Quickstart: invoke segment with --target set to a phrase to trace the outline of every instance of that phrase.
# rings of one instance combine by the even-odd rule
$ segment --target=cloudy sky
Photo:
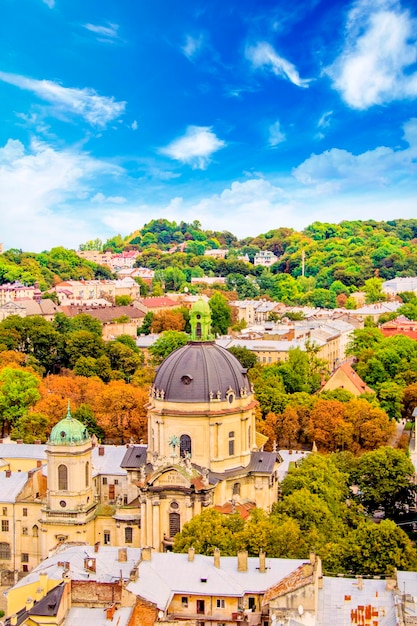
[[[197,218],[205,229],[229,230],[241,237],[252,236],[283,225],[301,229],[316,220],[338,222],[344,219],[388,219],[417,217],[417,9],[415,1],[361,0],[356,2],[305,0],[86,0],[0,0],[0,239],[6,247],[38,251],[61,245],[74,248],[89,239],[128,234],[153,218],[192,221]]]

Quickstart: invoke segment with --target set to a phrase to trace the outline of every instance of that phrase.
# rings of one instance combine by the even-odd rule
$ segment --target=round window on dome
[[[60,435],[61,435],[62,438],[65,438],[66,437],[66,433],[65,431],[61,431]]]
[[[186,385],[192,384],[191,383],[194,377],[187,375],[183,375],[181,378],[182,383]]]

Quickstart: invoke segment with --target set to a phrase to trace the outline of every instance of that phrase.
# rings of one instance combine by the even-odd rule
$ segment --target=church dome
[[[251,388],[245,369],[238,360],[228,351],[212,342],[191,341],[186,345],[176,350],[167,357],[158,369],[154,383],[154,389],[157,397],[165,401],[180,402],[207,402],[212,398],[225,401],[232,391],[237,398],[245,397],[251,393]]]
[[[51,431],[48,443],[54,445],[78,445],[86,443],[90,440],[89,434],[84,424],[78,420],[73,418],[68,407],[68,411],[66,417],[56,424]]]

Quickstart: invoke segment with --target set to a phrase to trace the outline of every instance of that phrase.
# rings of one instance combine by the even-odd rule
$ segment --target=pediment
[[[159,471],[147,482],[153,486],[177,486],[189,488],[191,487],[191,483],[189,478],[185,474],[178,470],[174,467],[170,467]]]

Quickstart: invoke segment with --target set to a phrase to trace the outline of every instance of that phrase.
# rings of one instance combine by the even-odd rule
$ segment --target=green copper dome
[[[68,405],[68,411],[66,417],[56,424],[53,428],[50,435],[48,443],[54,445],[79,445],[89,441],[90,437],[85,425],[78,420],[71,417],[70,408]]]

